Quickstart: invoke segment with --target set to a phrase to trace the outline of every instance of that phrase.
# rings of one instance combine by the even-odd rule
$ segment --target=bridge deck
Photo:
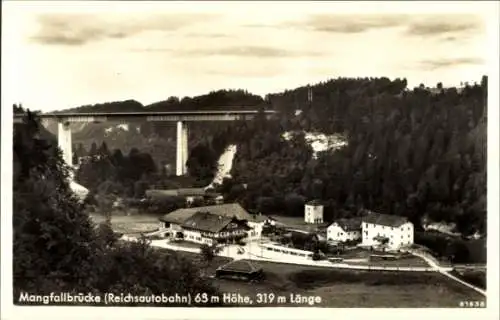
[[[59,112],[38,114],[39,118],[47,120],[54,120],[68,122],[95,122],[118,121],[182,121],[222,121],[251,120],[261,112],[268,118],[277,112],[273,110],[265,110],[261,111],[257,110],[199,110],[195,111],[178,111],[156,112],[94,112],[90,113],[66,112]],[[21,122],[24,114],[14,114],[14,122]]]

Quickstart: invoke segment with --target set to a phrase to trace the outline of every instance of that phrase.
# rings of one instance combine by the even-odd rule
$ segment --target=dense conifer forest
[[[425,220],[454,223],[461,234],[486,233],[486,168],[487,78],[483,77],[479,83],[458,88],[444,88],[440,83],[431,89],[423,85],[409,90],[406,79],[368,78],[340,78],[260,97],[243,90],[223,90],[196,97],[179,99],[175,97],[146,106],[132,100],[78,107],[70,110],[79,112],[191,110],[230,106],[276,110],[280,112],[277,118],[269,121],[259,117],[250,122],[210,123],[194,123],[189,126],[190,157],[187,162],[191,185],[204,186],[209,184],[217,168],[217,160],[229,144],[236,144],[238,148],[231,173],[233,178],[217,188],[230,201],[238,201],[248,208],[267,213],[301,215],[303,202],[317,197],[326,203],[325,214],[328,220],[356,215],[361,208],[409,217],[418,227]],[[96,193],[112,191],[125,197],[142,197],[149,186],[171,188],[180,185],[172,175],[175,164],[175,126],[158,123],[141,123],[136,132],[130,129],[111,136],[105,133],[103,125],[94,130],[92,124],[75,134],[75,158],[92,156],[79,167],[76,177],[79,182]],[[304,132],[315,132],[340,135],[346,139],[347,145],[339,150],[319,153],[316,159],[312,157],[312,147],[305,141]],[[290,140],[283,138],[283,132],[294,132]]]

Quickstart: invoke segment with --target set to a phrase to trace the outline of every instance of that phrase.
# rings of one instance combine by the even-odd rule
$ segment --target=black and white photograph
[[[498,319],[498,165],[498,37],[499,5],[497,1],[427,2],[296,1],[292,2],[212,1],[6,1],[2,2],[2,212],[2,308],[6,319],[36,318],[124,318],[301,319],[384,316],[423,318],[420,313],[440,309],[440,318],[450,315],[481,319]]]

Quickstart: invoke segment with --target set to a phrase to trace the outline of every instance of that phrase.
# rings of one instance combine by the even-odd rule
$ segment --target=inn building
[[[260,237],[263,225],[268,221],[260,215],[251,215],[237,203],[226,204],[179,209],[167,214],[160,218],[160,233],[164,236],[173,239],[181,239],[192,242],[209,244],[233,242],[245,238],[254,239]]]

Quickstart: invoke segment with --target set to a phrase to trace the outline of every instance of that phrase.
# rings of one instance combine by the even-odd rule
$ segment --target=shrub
[[[472,263],[477,262],[470,259],[473,258],[469,250],[468,241],[460,238],[450,236],[436,232],[415,232],[415,243],[422,245],[429,249],[435,255],[440,258],[445,258],[454,263]]]

